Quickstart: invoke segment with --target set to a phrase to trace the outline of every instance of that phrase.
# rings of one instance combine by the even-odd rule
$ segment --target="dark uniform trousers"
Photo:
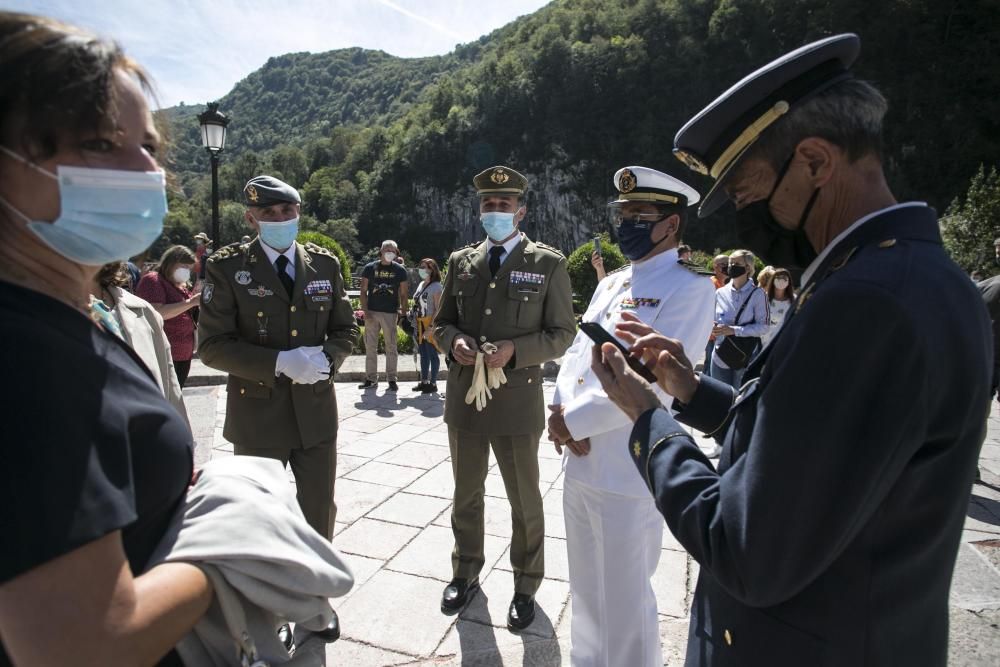
[[[319,533],[332,538],[337,509],[333,501],[336,464],[337,407],[334,386],[330,380],[309,384],[294,384],[286,375],[274,376],[278,353],[301,346],[321,346],[331,361],[332,374],[349,354],[358,333],[337,259],[325,249],[309,244],[297,245],[295,278],[291,295],[287,292],[258,239],[248,244],[225,247],[210,258],[202,300],[200,354],[205,365],[229,372],[225,438],[234,443],[235,454],[272,458],[290,467],[297,484],[298,501],[308,523]]]
[[[540,585],[544,575],[544,521],[539,483],[538,449],[541,432],[524,435],[490,435],[459,430],[450,426],[448,433],[455,485],[452,525],[456,543],[452,554],[453,576],[470,579],[477,577],[484,564],[484,492],[491,446],[499,467],[510,505],[513,526],[510,556],[515,582],[515,592],[533,595]]]

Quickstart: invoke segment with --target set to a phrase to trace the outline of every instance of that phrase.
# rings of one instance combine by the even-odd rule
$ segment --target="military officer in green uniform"
[[[448,614],[460,610],[478,586],[478,575],[484,563],[484,490],[490,446],[497,460],[512,509],[513,531],[510,550],[515,592],[508,614],[508,627],[515,631],[527,627],[534,618],[534,595],[544,576],[543,521],[537,454],[545,419],[542,385],[542,363],[561,357],[572,342],[576,330],[565,258],[559,251],[528,239],[517,227],[526,214],[524,196],[528,179],[509,167],[497,166],[479,173],[473,180],[480,199],[481,221],[488,237],[485,241],[456,251],[450,256],[440,309],[435,319],[435,334],[452,358],[448,377],[444,419],[448,429],[455,484],[452,523],[456,543],[452,556],[453,579],[444,591],[441,610]],[[496,349],[483,357],[487,372],[494,374],[502,370],[507,382],[493,389],[488,400],[472,399],[481,369],[477,367],[477,352]]]
[[[202,297],[199,354],[205,365],[229,372],[227,412],[223,435],[234,444],[235,454],[274,458],[291,467],[296,481],[299,504],[310,526],[332,539],[336,510],[334,492],[336,465],[337,405],[331,377],[351,351],[358,334],[337,258],[322,246],[296,243],[300,200],[297,190],[270,175],[250,179],[244,190],[247,205],[246,220],[259,235],[250,242],[225,246],[210,257]]]

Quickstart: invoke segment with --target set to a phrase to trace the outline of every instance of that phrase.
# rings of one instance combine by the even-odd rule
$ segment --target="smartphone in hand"
[[[656,376],[644,365],[637,359],[629,354],[629,352],[620,341],[616,339],[599,324],[595,322],[584,322],[580,324],[580,329],[597,344],[602,344],[606,342],[612,343],[622,352],[629,367],[649,383],[656,383]]]
[[[593,238],[594,252],[599,256],[597,257],[602,257],[602,252],[601,239],[600,235]]]

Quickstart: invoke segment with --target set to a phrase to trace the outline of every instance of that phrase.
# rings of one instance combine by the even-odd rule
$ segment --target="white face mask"
[[[787,279],[776,279],[774,282],[775,287],[783,290],[788,287],[789,283]]]
[[[178,284],[186,283],[190,280],[191,274],[191,270],[186,267],[179,267],[174,270],[172,275],[174,282]]]
[[[389,251],[384,253],[384,257],[387,262],[393,262],[396,258],[397,254],[391,251]]]

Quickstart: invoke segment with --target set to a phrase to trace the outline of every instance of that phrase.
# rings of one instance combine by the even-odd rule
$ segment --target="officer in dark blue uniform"
[[[675,398],[673,417],[610,345],[595,350],[594,367],[610,397],[635,420],[629,449],[671,531],[701,565],[691,616],[686,665],[847,666],[946,665],[948,644],[948,594],[989,401],[992,344],[989,321],[976,288],[943,251],[935,211],[921,203],[897,204],[884,180],[878,147],[886,102],[872,86],[852,78],[849,69],[861,47],[856,35],[839,35],[802,47],[744,78],[692,119],[675,137],[675,153],[688,164],[718,181],[699,209],[702,218],[731,198],[741,242],[769,263],[802,271],[802,292],[776,338],[751,364],[738,390],[694,372],[680,345],[636,322],[619,325],[619,334],[633,337],[633,351],[655,367],[660,385]],[[677,421],[716,435],[724,445],[717,472]]]

